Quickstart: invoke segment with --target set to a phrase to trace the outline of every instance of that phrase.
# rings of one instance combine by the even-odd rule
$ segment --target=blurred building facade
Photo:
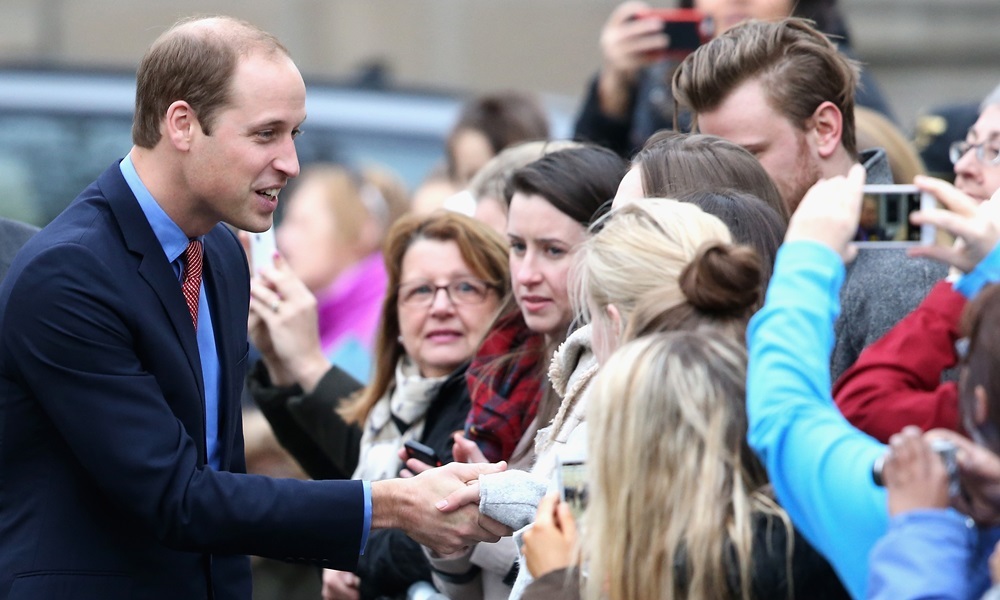
[[[0,61],[41,62],[134,67],[149,42],[179,17],[194,14],[232,13],[277,34],[287,44],[305,74],[344,78],[368,67],[369,77],[387,73],[394,84],[476,92],[516,87],[564,97],[568,106],[574,107],[600,58],[597,40],[601,25],[617,2],[599,0],[287,0],[280,2],[253,0],[147,0],[125,3],[115,0],[4,0],[0,5]],[[994,31],[1000,16],[999,0],[841,0],[858,54],[875,73],[903,127],[909,129],[918,111],[948,102],[980,99],[1000,81],[1000,38]],[[670,1],[651,1],[655,5],[671,5]]]

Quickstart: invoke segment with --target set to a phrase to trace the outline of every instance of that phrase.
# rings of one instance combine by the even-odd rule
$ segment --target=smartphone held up
[[[274,258],[277,251],[274,232],[274,226],[263,232],[256,233],[250,232],[249,237],[250,254],[252,274],[256,276],[265,268],[273,268],[274,264]]]
[[[665,58],[680,60],[693,52],[699,47],[710,40],[714,33],[714,24],[711,18],[695,9],[673,8],[671,9],[650,9],[636,13],[634,18],[641,19],[659,19],[662,23],[662,29],[668,40],[667,49],[655,53],[655,58]]]
[[[588,494],[586,463],[580,460],[564,460],[560,458],[557,462],[556,478],[561,500],[568,505],[575,520],[579,523],[582,519],[587,504]]]
[[[919,226],[911,224],[909,215],[918,210],[928,210],[937,207],[937,201],[931,194],[922,192],[916,186],[895,184],[883,185],[864,185],[861,212],[855,242],[859,247],[884,248],[919,245],[929,246],[935,244],[936,228],[930,225]]]

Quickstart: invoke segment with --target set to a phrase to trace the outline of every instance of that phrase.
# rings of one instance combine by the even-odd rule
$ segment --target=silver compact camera
[[[960,493],[960,485],[957,458],[957,448],[954,443],[943,439],[936,439],[931,442],[931,447],[944,463],[949,482],[948,489],[949,497],[957,497]],[[873,465],[872,472],[872,476],[876,485],[880,486],[884,486],[883,474],[882,473],[887,453],[879,457]]]

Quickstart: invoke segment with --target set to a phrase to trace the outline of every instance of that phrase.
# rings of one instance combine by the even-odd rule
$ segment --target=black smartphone
[[[433,467],[437,467],[443,465],[438,457],[434,449],[426,445],[414,440],[409,440],[404,443],[404,447],[408,458],[413,458]]]

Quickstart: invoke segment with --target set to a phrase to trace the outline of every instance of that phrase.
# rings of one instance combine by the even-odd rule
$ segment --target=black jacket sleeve
[[[370,533],[364,555],[360,557],[357,573],[361,581],[360,591],[362,598],[376,598],[405,592],[408,586],[418,581],[431,581],[431,568],[422,547],[399,530],[377,530]],[[427,410],[421,442],[433,448],[444,463],[452,462],[453,433],[463,430],[471,402],[465,378],[465,372],[467,365],[463,365],[441,384],[437,397]]]
[[[335,365],[325,374],[311,394],[304,394],[299,386],[273,387],[264,364],[260,361],[248,377],[248,387],[254,400],[270,423],[277,439],[299,463],[312,479],[350,479],[357,465],[362,432],[359,427],[345,423],[335,410],[340,401],[363,386]]]
[[[360,594],[362,599],[375,599],[385,596],[392,597],[405,594],[408,587],[418,581],[431,581],[431,572],[429,563],[420,545],[399,529],[386,529],[370,531],[365,553],[360,558],[357,571],[360,581]]]
[[[595,76],[588,86],[583,106],[575,124],[574,133],[574,139],[581,141],[591,142],[612,150],[622,156],[628,158],[632,153],[634,149],[630,139],[632,120],[631,116],[634,109],[634,94],[627,118],[621,119],[611,117],[602,112],[597,91],[598,76]]]

